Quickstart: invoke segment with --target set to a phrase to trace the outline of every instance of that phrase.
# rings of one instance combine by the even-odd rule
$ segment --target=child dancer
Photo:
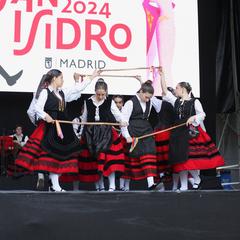
[[[130,180],[129,179],[125,179],[121,177],[120,176],[119,183],[119,187],[121,191],[129,191]],[[119,95],[115,95],[114,97],[113,95],[113,99],[120,112],[122,112],[124,104],[124,100],[123,96]],[[126,141],[124,137],[122,135],[120,131],[120,136],[123,146],[127,145],[126,144]]]

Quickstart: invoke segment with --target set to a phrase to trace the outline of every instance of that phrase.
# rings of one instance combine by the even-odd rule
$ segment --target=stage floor
[[[83,240],[96,239],[112,239],[117,240],[148,239],[146,240],[156,239],[173,240],[178,239],[201,240],[199,239],[219,240],[240,239],[240,191],[191,191],[178,193],[169,191],[165,192],[134,191],[128,192],[105,192],[83,191],[74,192],[70,191],[63,193],[54,193],[24,190],[14,190],[10,191],[0,191],[0,240],[37,239],[79,239]]]

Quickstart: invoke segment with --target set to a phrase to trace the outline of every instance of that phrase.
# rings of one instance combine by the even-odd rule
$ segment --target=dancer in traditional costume
[[[125,168],[124,163],[125,159],[122,142],[118,133],[112,126],[106,125],[91,125],[89,126],[85,126],[81,128],[81,142],[83,149],[80,155],[79,162],[79,174],[64,176],[61,180],[69,182],[75,181],[86,182],[95,182],[96,190],[99,191],[105,191],[104,177],[108,177],[109,184],[108,191],[116,191],[115,176],[115,172],[123,173]],[[121,113],[112,99],[108,97],[108,87],[105,81],[101,78],[95,83],[95,94],[85,101],[84,106],[84,110],[81,119],[84,122],[95,122],[116,123],[116,121],[123,124]]]
[[[37,128],[30,137],[28,142],[21,150],[16,160],[16,164],[29,170],[29,171],[48,172],[51,184],[50,190],[59,192],[64,191],[59,184],[59,176],[64,173],[78,173],[78,159],[81,149],[81,145],[79,144],[79,140],[76,136],[71,125],[67,124],[62,124],[63,138],[60,138],[57,133],[55,123],[54,125],[54,120],[67,120],[68,118],[66,110],[66,102],[70,102],[77,99],[81,96],[81,93],[99,73],[97,69],[89,79],[84,81],[81,83],[76,83],[73,87],[62,89],[63,81],[63,75],[61,71],[56,69],[51,69],[44,77],[44,84],[47,84],[47,88],[41,89],[36,93],[36,99],[35,110],[37,117],[40,121]]]
[[[183,123],[186,122],[186,126],[181,127],[171,131],[169,161],[173,166],[173,170],[175,173],[179,173],[180,177],[181,186],[180,190],[188,190],[188,176],[189,171],[194,179],[193,188],[197,189],[201,181],[198,170],[215,168],[224,165],[224,160],[213,142],[205,130],[203,123],[206,115],[199,100],[190,95],[192,90],[190,84],[186,82],[181,82],[177,84],[175,92],[176,96],[175,96],[169,91],[167,91],[167,86],[165,80],[164,74],[161,68],[159,68],[159,73],[161,77],[161,83],[164,99],[173,105],[175,112],[175,124]]]
[[[147,134],[152,133],[153,129],[148,119],[152,106],[154,106],[157,112],[160,112],[162,101],[154,97],[153,98],[154,90],[151,81],[147,81],[141,85],[140,89],[134,97],[125,104],[122,112],[123,114],[123,119],[129,123],[128,127],[122,127],[122,133],[128,143],[132,143],[134,137],[138,137]],[[135,148],[132,152],[128,152],[126,162],[126,167],[124,177],[129,180],[138,180],[147,179],[148,185],[149,190],[155,189],[156,185],[153,178],[157,176],[156,147],[154,137],[148,137],[139,141]]]

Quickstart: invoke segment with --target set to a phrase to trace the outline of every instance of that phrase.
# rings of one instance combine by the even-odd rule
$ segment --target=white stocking
[[[179,189],[183,191],[188,190],[188,171],[182,171],[179,173],[180,177],[181,186],[182,187]]]
[[[147,177],[148,187],[148,188],[152,186],[153,184],[154,186],[154,178],[152,177]]]
[[[172,190],[174,191],[178,189],[179,179],[179,174],[177,173],[173,173],[172,178],[173,176],[173,183]]]
[[[52,183],[52,188],[56,191],[61,191],[62,188],[61,188],[59,184],[59,180],[60,174],[53,173],[49,173],[49,177]]]
[[[111,173],[108,177],[109,183],[109,189],[114,190],[116,189],[115,180],[115,172]]]

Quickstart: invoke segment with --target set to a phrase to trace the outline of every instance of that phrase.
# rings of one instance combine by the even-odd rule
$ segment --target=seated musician
[[[23,130],[21,125],[17,125],[15,131],[15,132],[12,137],[13,137],[13,140],[15,144],[18,148],[22,148],[26,143],[28,140],[28,136],[24,134],[23,135]]]

